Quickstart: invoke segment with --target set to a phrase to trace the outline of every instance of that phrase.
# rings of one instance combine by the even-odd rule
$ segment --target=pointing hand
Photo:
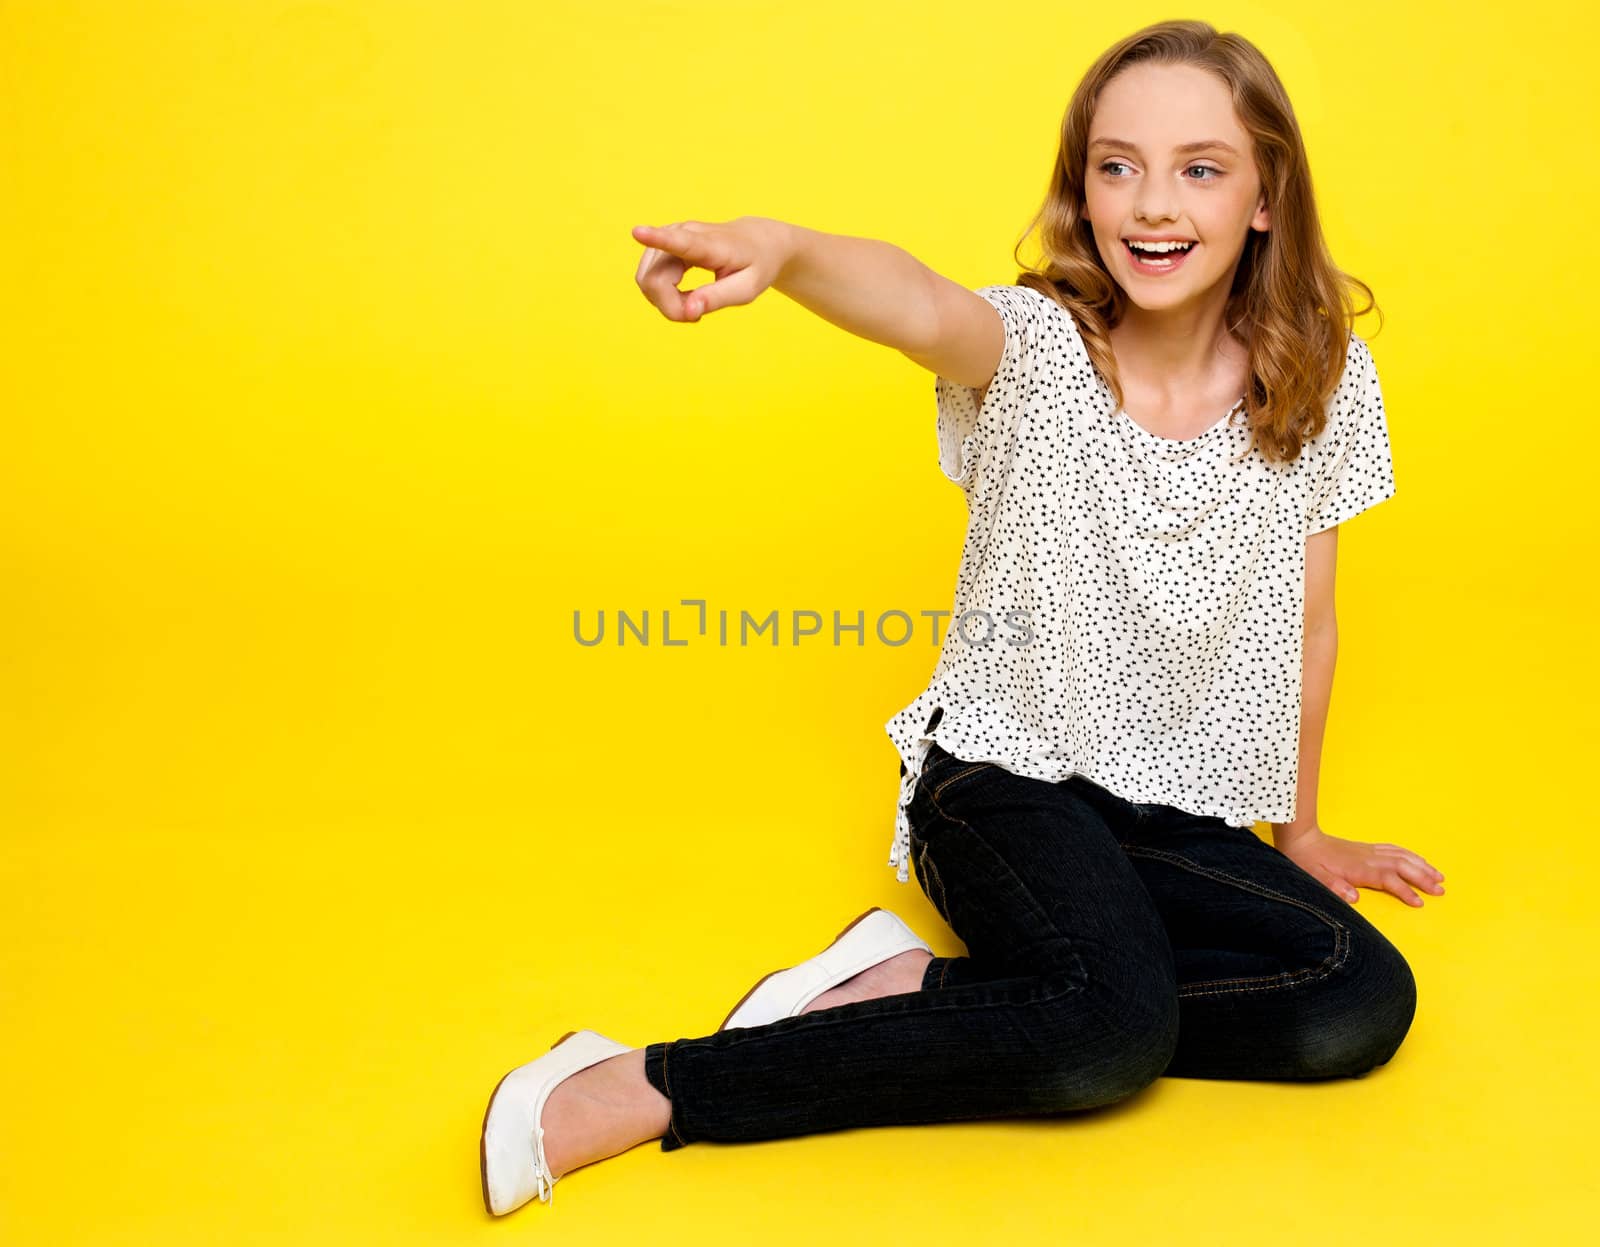
[[[787,237],[781,221],[747,215],[726,223],[687,221],[659,227],[642,225],[633,227],[632,236],[647,247],[636,274],[636,281],[646,298],[670,320],[696,322],[708,311],[748,304],[777,279],[789,255]],[[688,268],[702,268],[714,274],[715,280],[686,293],[678,287]]]

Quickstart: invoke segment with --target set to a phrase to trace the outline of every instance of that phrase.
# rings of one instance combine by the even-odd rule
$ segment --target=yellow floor
[[[867,903],[891,904],[944,952],[960,950],[920,895],[867,879],[839,897],[816,865],[803,869],[799,893],[718,870],[712,892],[648,856],[608,872],[603,838],[546,847],[522,829],[481,820],[380,825],[352,818],[313,825],[106,825],[7,838],[4,890],[3,1223],[6,1244],[466,1242],[509,1232],[574,1243],[904,1242],[1267,1243],[1574,1241],[1594,1210],[1588,1179],[1594,1084],[1592,949],[1570,945],[1575,916],[1554,877],[1533,904],[1530,874],[1514,889],[1455,854],[1446,896],[1415,910],[1370,893],[1359,904],[1409,956],[1421,986],[1417,1024],[1395,1061],[1366,1079],[1306,1086],[1161,1080],[1129,1102],[1073,1120],[891,1127],[745,1145],[697,1145],[665,1155],[653,1143],[562,1178],[553,1201],[494,1222],[480,1208],[476,1147],[483,1105],[498,1076],[579,1025],[632,1044],[709,1032],[756,976],[810,953]]]

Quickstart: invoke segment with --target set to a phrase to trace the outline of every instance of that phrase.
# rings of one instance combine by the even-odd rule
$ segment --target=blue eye
[[[1200,170],[1216,176],[1204,178],[1192,178],[1188,180],[1202,181],[1215,180],[1222,175],[1222,171],[1211,166],[1191,165],[1188,170]],[[1110,160],[1102,163],[1099,167],[1100,171],[1104,172],[1113,177],[1118,176],[1110,172],[1113,167],[1127,168],[1125,162]]]

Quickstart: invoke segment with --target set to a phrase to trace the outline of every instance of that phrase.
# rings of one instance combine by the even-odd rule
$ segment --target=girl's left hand
[[[1424,889],[1436,895],[1443,895],[1442,874],[1418,854],[1389,843],[1370,844],[1331,836],[1315,825],[1276,841],[1276,847],[1303,869],[1314,876],[1337,895],[1352,903],[1357,901],[1359,887],[1387,890],[1414,907],[1421,907],[1423,902],[1408,885]]]

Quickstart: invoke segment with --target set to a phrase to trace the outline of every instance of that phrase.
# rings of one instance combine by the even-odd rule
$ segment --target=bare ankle
[[[933,954],[922,950],[912,950],[892,960],[902,963],[896,968],[900,976],[899,981],[904,985],[899,988],[899,993],[921,991],[927,967],[933,958]]]
[[[657,1138],[667,1131],[672,1103],[646,1077],[644,1071],[645,1050],[641,1047],[615,1057],[613,1071],[620,1079],[614,1087],[618,1106],[625,1110],[630,1120],[638,1122],[642,1139]]]
[[[923,950],[909,950],[863,972],[821,995],[800,1010],[800,1014],[836,1007],[840,1005],[919,991],[931,954]]]

